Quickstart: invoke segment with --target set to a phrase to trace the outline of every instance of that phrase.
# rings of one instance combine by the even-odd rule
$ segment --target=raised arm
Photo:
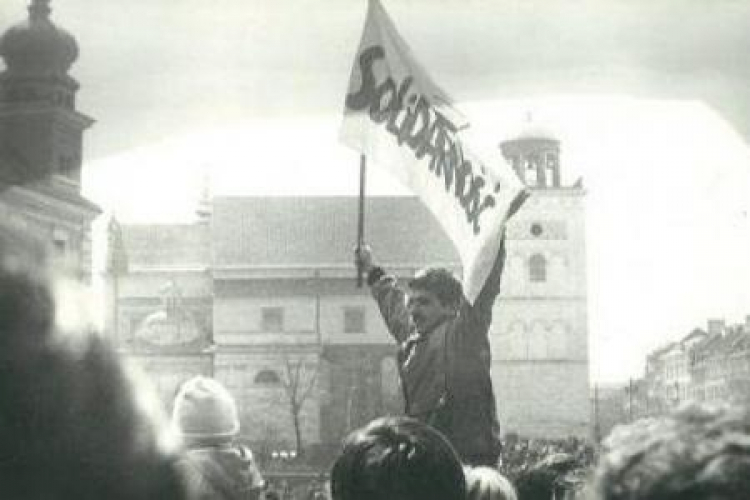
[[[492,312],[494,303],[500,292],[500,285],[506,256],[505,241],[504,235],[501,240],[498,252],[492,268],[487,278],[483,287],[472,306],[466,300],[464,302],[461,313],[465,318],[486,331],[489,327],[492,320]]]
[[[367,278],[367,283],[370,287],[371,293],[378,305],[380,312],[389,332],[398,343],[405,341],[411,330],[410,317],[407,310],[404,291],[398,287],[395,277],[386,274],[383,268],[373,264],[372,252],[369,247],[363,246],[359,251],[355,252],[355,256]]]

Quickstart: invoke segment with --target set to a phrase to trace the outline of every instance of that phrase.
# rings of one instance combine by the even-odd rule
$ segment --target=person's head
[[[465,469],[465,474],[467,486],[467,500],[517,500],[517,495],[515,489],[508,479],[503,476],[498,470],[487,466],[471,467],[466,466]]]
[[[418,331],[425,333],[429,332],[446,319],[455,316],[463,296],[462,285],[446,268],[428,268],[418,272],[408,283],[409,289],[407,300],[407,307],[411,316],[414,321]]]
[[[233,397],[223,385],[214,379],[201,376],[196,376],[183,383],[175,397],[172,418],[173,426],[176,432],[187,446],[200,445],[215,445],[231,442],[239,432],[240,424],[236,405]]]
[[[342,452],[334,464],[331,475],[331,491],[333,500],[464,500],[466,492],[465,480],[461,464],[455,450],[440,433],[419,421],[405,417],[385,417],[376,420],[349,435],[345,441]]]
[[[692,404],[670,415],[659,418],[642,420],[629,425],[616,428],[605,441],[595,479],[594,489],[599,500],[738,500],[750,498],[750,409],[735,407],[705,407]]]
[[[186,497],[172,451],[168,449],[155,416],[146,409],[143,387],[136,389],[135,382],[114,351],[101,336],[89,330],[64,331],[56,325],[55,306],[64,306],[65,296],[55,296],[53,282],[45,267],[45,245],[30,236],[0,224],[0,395],[0,480],[3,498],[48,498],[77,500],[86,498],[137,499],[155,498],[178,499]],[[151,409],[159,407],[154,396]]]

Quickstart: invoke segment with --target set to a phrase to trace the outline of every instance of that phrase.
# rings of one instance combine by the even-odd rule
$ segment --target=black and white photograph
[[[750,2],[738,0],[281,0],[136,0],[2,0],[0,15],[0,497],[16,499],[351,500],[747,500],[750,494]]]

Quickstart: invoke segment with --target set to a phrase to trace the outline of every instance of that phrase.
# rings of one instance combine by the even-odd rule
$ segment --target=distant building
[[[79,54],[75,38],[51,22],[48,1],[34,0],[29,8],[29,19],[7,29],[0,38],[0,54],[6,66],[0,74],[0,219],[15,224],[46,241],[59,269],[82,281],[88,281],[91,273],[91,247],[90,224],[100,212],[99,208],[81,195],[82,134],[94,121],[75,109],[75,95],[80,85],[67,73]]]
[[[750,403],[750,316],[748,316],[744,325],[725,326],[723,321],[715,320],[708,330],[715,330],[704,342],[696,346],[693,353],[692,366],[693,383],[691,389],[692,397],[698,401],[713,402],[733,401],[744,404]]]
[[[699,329],[696,329],[680,341],[671,343],[651,353],[646,359],[646,372],[644,378],[647,384],[647,405],[650,412],[657,414],[662,413],[692,398],[693,376],[691,365],[693,357],[694,348],[708,338],[709,334]]]
[[[711,402],[750,402],[750,315],[742,325],[727,326],[723,320],[709,320],[707,331],[696,329],[680,341],[671,343],[647,355],[645,379],[648,393],[647,405],[649,414],[658,414],[669,410],[687,401]]]
[[[153,376],[153,380],[165,401],[172,401],[180,382],[195,375],[212,375],[214,342],[212,338],[213,284],[210,267],[210,239],[209,226],[202,224],[127,226],[125,231],[114,218],[109,225],[106,292],[105,328],[119,349]]]

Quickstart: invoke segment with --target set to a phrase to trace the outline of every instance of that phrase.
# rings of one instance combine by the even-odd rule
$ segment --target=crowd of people
[[[575,437],[564,439],[523,438],[511,433],[503,441],[503,448],[499,468],[503,474],[514,480],[522,476],[538,464],[553,457],[576,471],[584,471],[589,470],[593,467],[595,459],[593,446],[582,439]]]
[[[3,498],[78,500],[92,499],[165,500],[249,499],[298,500],[743,500],[750,498],[750,413],[747,408],[688,406],[668,416],[640,421],[617,429],[604,441],[595,458],[592,448],[578,440],[542,441],[506,436],[505,442],[478,455],[459,448],[431,419],[412,415],[378,418],[348,436],[331,468],[297,494],[274,480],[265,480],[250,450],[238,443],[240,429],[234,397],[216,380],[199,376],[183,383],[174,401],[171,421],[160,417],[155,395],[125,367],[103,336],[93,331],[66,331],[59,326],[56,312],[61,304],[43,246],[23,232],[0,223],[0,493]],[[436,389],[451,389],[470,380],[483,380],[484,371],[446,374],[454,379]],[[498,461],[489,462],[490,452],[499,452]],[[409,355],[419,354],[418,338]],[[484,345],[477,339],[480,354]]]

